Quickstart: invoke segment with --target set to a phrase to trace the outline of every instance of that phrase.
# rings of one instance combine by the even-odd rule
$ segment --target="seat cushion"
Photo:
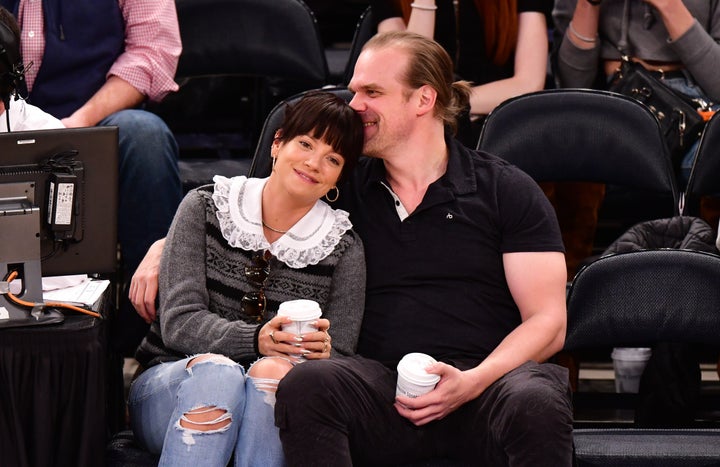
[[[573,433],[577,463],[577,467],[655,467],[659,466],[668,467],[720,466],[720,429],[680,429],[676,430],[660,429],[611,429],[592,429],[576,429]]]

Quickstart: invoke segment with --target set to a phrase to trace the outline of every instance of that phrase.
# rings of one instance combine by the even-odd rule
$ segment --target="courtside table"
[[[63,323],[55,325],[0,329],[0,464],[15,467],[46,467],[53,466],[96,467],[103,466],[107,432],[106,414],[107,356],[107,321],[69,312]]]

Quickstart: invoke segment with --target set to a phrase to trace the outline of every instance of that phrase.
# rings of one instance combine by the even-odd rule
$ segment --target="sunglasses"
[[[269,251],[259,251],[253,255],[250,266],[246,266],[244,271],[246,280],[251,284],[259,288],[258,292],[249,292],[244,295],[241,300],[241,310],[245,315],[259,323],[264,319],[267,302],[264,291],[264,287],[270,271],[269,262],[271,255]]]

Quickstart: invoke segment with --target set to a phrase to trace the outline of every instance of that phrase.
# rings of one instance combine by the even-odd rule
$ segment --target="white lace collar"
[[[262,224],[261,200],[263,188],[268,179],[248,178],[244,176],[229,178],[217,175],[213,178],[214,190],[212,197],[217,209],[217,216],[223,236],[231,246],[246,250],[255,251],[267,249],[279,260],[293,268],[302,268],[308,265],[316,264],[332,252],[342,237],[352,226],[346,211],[332,208],[322,201],[318,200],[311,210],[274,243],[270,244],[264,236]]]

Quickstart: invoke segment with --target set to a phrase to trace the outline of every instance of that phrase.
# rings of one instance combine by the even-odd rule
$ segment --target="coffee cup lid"
[[[617,347],[613,349],[611,354],[611,358],[619,360],[636,361],[644,361],[649,359],[652,352],[651,348],[647,348],[621,347]]]
[[[277,314],[280,316],[287,316],[296,321],[302,321],[315,319],[319,318],[322,314],[318,303],[312,300],[304,299],[298,299],[282,302],[280,305]]]
[[[429,355],[421,353],[409,353],[402,358],[398,364],[397,369],[399,374],[407,380],[420,385],[434,385],[440,380],[440,376],[435,374],[427,373],[424,369],[437,361]]]

